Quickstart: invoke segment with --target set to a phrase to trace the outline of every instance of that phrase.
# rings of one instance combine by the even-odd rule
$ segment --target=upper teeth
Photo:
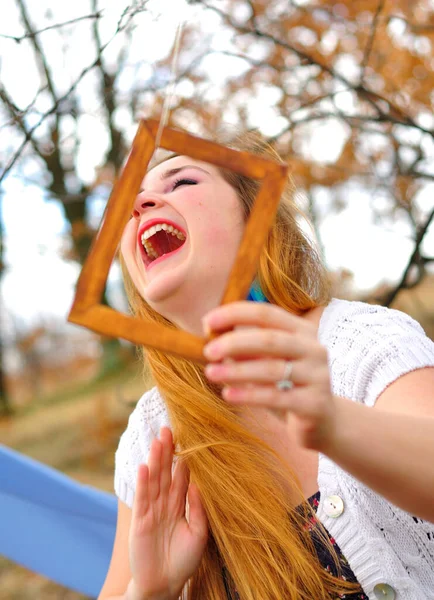
[[[185,235],[180,231],[176,228],[171,225],[165,223],[161,223],[151,227],[144,232],[141,237],[142,243],[143,243],[151,237],[157,232],[163,230],[177,237],[181,240],[185,240]]]

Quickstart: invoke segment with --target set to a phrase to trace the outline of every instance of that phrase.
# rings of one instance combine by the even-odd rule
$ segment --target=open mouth
[[[157,260],[164,256],[170,255],[180,249],[184,244],[186,240],[186,236],[184,232],[169,222],[159,222],[139,233],[139,240],[143,247],[144,251],[142,255],[144,258],[145,266],[148,266]]]

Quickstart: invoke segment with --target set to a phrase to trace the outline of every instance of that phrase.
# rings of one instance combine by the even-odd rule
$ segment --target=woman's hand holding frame
[[[205,329],[219,336],[205,347],[204,352],[209,361],[205,372],[210,380],[223,386],[223,398],[232,404],[266,408],[284,418],[291,413],[296,419],[298,436],[301,447],[324,451],[334,438],[337,413],[335,399],[332,393],[326,348],[319,343],[315,326],[304,318],[294,315],[275,305],[249,302],[237,302],[212,310],[204,319]],[[284,375],[289,360],[292,364],[290,380],[293,384],[292,389],[280,390],[277,385]]]

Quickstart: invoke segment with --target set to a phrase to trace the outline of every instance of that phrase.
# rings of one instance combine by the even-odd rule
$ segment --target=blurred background
[[[108,196],[136,131],[138,115],[159,117],[166,93],[174,76],[176,85],[170,104],[170,124],[207,138],[220,129],[258,129],[276,144],[290,165],[297,188],[297,202],[312,221],[311,235],[316,239],[331,275],[336,296],[384,304],[410,313],[434,338],[434,0],[203,0],[116,0],[78,0],[68,3],[45,0],[3,0],[0,9],[0,328],[0,442],[99,489],[112,491],[114,451],[133,405],[148,385],[134,348],[117,340],[108,340],[66,322],[78,274],[101,219]],[[85,599],[0,557],[0,600]],[[127,310],[118,266],[113,264],[104,300],[118,310]],[[171,72],[171,52],[178,24],[184,23],[176,74]]]

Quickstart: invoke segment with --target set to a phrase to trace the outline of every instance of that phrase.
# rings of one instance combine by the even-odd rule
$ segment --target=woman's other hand
[[[199,565],[205,548],[208,532],[207,520],[197,487],[188,481],[188,472],[182,460],[177,462],[172,477],[173,449],[173,440],[171,432],[168,428],[161,428],[160,439],[153,440],[150,451],[148,465],[142,464],[138,470],[136,492],[134,501],[129,539],[129,548],[134,596],[148,600],[174,598],[178,598],[184,585],[194,573]],[[188,521],[186,517],[186,498],[188,498],[189,508]]]
[[[232,404],[264,407],[281,416],[294,415],[300,443],[303,447],[323,452],[333,443],[337,410],[331,387],[326,349],[319,343],[315,326],[304,318],[296,316],[275,305],[249,302],[237,302],[218,307],[205,316],[204,325],[206,332],[222,333],[205,347],[204,354],[210,362],[206,368],[206,375],[211,381],[223,385],[223,398]],[[289,373],[291,389],[280,390],[277,385]]]

